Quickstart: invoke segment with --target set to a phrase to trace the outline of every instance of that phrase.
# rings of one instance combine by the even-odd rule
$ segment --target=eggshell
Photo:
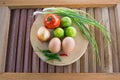
[[[73,38],[71,37],[67,37],[63,39],[62,44],[62,48],[65,53],[68,54],[73,51],[75,46],[75,42]]]
[[[59,38],[52,38],[49,43],[48,47],[51,52],[54,53],[58,53],[61,49],[61,42]]]

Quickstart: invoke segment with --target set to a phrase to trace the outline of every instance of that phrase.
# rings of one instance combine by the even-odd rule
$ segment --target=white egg
[[[49,43],[48,47],[51,52],[54,53],[58,53],[61,49],[61,42],[59,38],[52,38]]]
[[[74,50],[75,44],[75,40],[71,37],[67,37],[63,39],[62,44],[62,48],[65,53],[68,54]]]

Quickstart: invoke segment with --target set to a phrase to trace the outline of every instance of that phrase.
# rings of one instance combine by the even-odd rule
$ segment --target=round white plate
[[[88,45],[88,41],[84,38],[79,29],[76,25],[73,24],[71,25],[75,27],[77,31],[77,36],[73,39],[75,39],[75,44],[76,44],[74,49],[71,53],[71,54],[68,55],[70,56],[65,56],[59,57],[63,60],[60,62],[56,60],[50,61],[46,61],[46,57],[42,54],[44,53],[39,52],[38,48],[42,49],[43,50],[48,49],[48,42],[44,42],[44,43],[41,42],[37,39],[36,34],[39,28],[39,27],[44,26],[43,20],[44,16],[45,15],[39,15],[33,24],[31,29],[30,38],[32,46],[35,52],[41,59],[49,64],[53,65],[60,66],[68,65],[73,63],[79,59],[80,59],[80,57],[84,54],[86,50]]]

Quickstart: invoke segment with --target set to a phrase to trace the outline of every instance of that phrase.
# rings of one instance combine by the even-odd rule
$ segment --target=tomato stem
[[[51,20],[53,19],[51,15],[50,17],[48,17],[47,21],[53,21]]]

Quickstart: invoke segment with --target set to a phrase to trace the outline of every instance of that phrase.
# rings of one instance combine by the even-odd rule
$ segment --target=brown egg
[[[63,39],[62,44],[62,48],[65,53],[68,54],[72,51],[73,51],[73,50],[75,46],[75,42],[73,38],[71,37],[67,37]]]
[[[58,53],[61,49],[61,42],[59,38],[52,38],[49,43],[48,47],[51,52],[54,53]]]
[[[47,28],[46,28],[43,26],[39,28],[37,32],[37,38],[41,41],[43,42],[48,40],[50,37],[50,33]]]

